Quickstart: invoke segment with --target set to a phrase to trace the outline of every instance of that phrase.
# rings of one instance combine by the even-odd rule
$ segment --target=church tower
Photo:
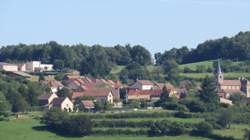
[[[218,64],[217,69],[215,73],[215,76],[217,83],[223,83],[224,77],[221,69],[220,62],[218,59]]]

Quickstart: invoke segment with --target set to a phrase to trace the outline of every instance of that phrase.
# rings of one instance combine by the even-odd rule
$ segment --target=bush
[[[148,130],[148,135],[151,136],[161,136],[168,135],[175,136],[183,134],[187,131],[183,124],[174,122],[162,121],[154,123],[151,126],[149,132]]]
[[[92,127],[92,123],[90,119],[88,117],[81,115],[76,115],[78,116],[73,116],[69,119],[68,120],[64,120],[63,126],[65,127],[65,130],[68,134],[76,136],[85,136],[90,134],[91,132]]]
[[[180,111],[176,113],[175,114],[174,116],[178,118],[192,118],[192,115],[181,111]]]
[[[191,134],[201,136],[207,136],[211,134],[212,132],[212,125],[207,122],[200,122],[202,123],[197,124],[193,129],[191,133]]]
[[[92,123],[89,117],[83,116],[84,115],[74,116],[69,116],[66,112],[62,112],[58,109],[53,109],[44,114],[44,115],[42,118],[41,122],[45,124],[52,130],[57,132],[58,133],[65,135],[80,136],[84,136],[90,134],[92,129]]]

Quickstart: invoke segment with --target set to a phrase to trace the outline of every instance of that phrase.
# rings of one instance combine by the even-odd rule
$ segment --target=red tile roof
[[[84,108],[89,109],[93,109],[94,108],[94,104],[92,100],[86,100],[82,101],[82,103],[84,107]]]
[[[113,92],[109,89],[95,89],[93,90],[88,90],[81,92],[73,92],[72,97],[72,99],[74,99],[78,97],[87,96],[100,97],[104,97],[108,96],[108,95],[111,91],[111,93]]]
[[[130,89],[127,94],[129,95],[127,96],[132,95],[145,95],[156,96],[160,96],[162,92],[162,90],[136,90]]]

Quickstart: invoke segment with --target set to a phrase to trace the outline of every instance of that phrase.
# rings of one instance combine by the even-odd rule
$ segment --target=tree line
[[[99,76],[103,77],[109,74],[113,65],[127,65],[131,63],[136,63],[140,65],[145,65],[152,64],[152,60],[151,55],[149,51],[143,47],[139,45],[132,46],[128,45],[123,46],[119,45],[112,47],[104,47],[100,45],[96,45],[90,46],[80,44],[76,45],[61,45],[54,41],[49,42],[44,44],[34,44],[30,45],[22,44],[5,46],[0,49],[0,61],[9,62],[23,62],[35,60],[39,60],[43,63],[49,63],[54,64],[54,69],[62,69],[67,68],[79,70],[83,74],[88,74],[94,76]]]
[[[193,49],[189,49],[188,47],[184,46],[178,49],[174,48],[163,53],[156,53],[155,55],[155,59],[157,64],[161,64],[165,62],[166,60],[171,59],[175,60],[177,63],[182,64],[197,62],[208,60],[220,59],[239,60],[243,60],[241,61],[248,60],[250,57],[250,32],[241,32],[236,35],[236,36],[229,38],[230,37],[225,37],[218,39],[212,40],[208,40],[200,44],[195,48]]]

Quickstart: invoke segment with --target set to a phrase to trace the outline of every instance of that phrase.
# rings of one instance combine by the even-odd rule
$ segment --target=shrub
[[[90,119],[88,117],[81,115],[76,115],[78,116],[73,116],[69,119],[68,120],[64,120],[63,126],[65,127],[65,130],[68,134],[76,136],[85,136],[90,134],[91,132],[92,127],[92,123]]]
[[[212,125],[207,122],[201,122],[195,126],[192,131],[191,134],[201,136],[207,136],[212,133]]]
[[[52,130],[64,135],[80,136],[84,136],[90,134],[92,129],[92,123],[89,117],[87,117],[82,115],[74,116],[70,116],[65,112],[61,112],[61,110],[57,109],[53,109],[44,114],[44,115],[42,118],[41,122],[45,124]]]
[[[178,118],[192,118],[192,115],[181,111],[177,112],[176,112],[174,116]]]
[[[159,122],[153,123],[151,126],[149,132],[148,130],[148,135],[151,136],[161,136],[168,135],[175,136],[183,134],[186,132],[187,132],[186,129],[183,124],[174,122],[173,123],[171,122],[165,121],[161,121]]]

